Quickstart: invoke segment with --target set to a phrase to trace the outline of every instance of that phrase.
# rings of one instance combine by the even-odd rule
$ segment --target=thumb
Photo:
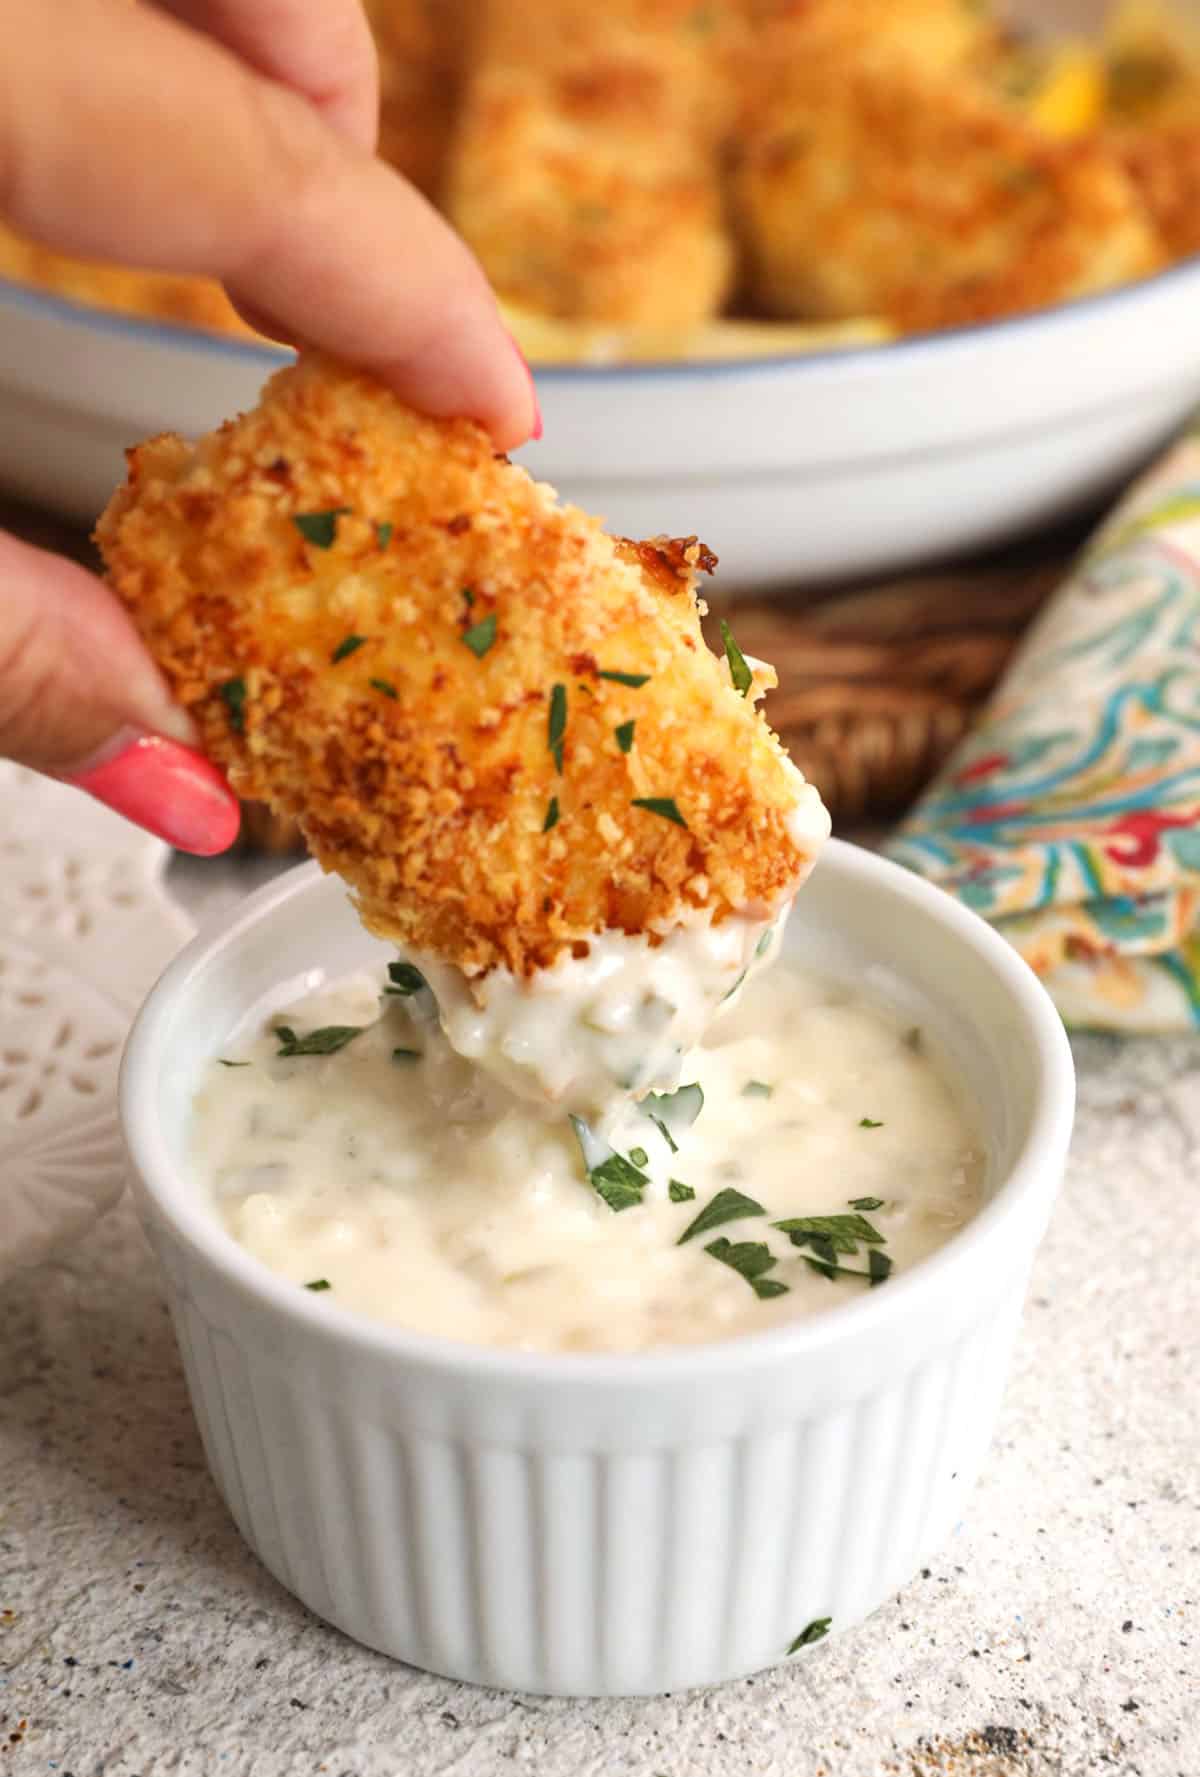
[[[0,534],[0,754],[75,785],[181,849],[210,856],[227,848],[237,835],[238,802],[216,769],[193,748],[195,735],[184,712],[174,703],[124,611],[100,581],[74,564]]]

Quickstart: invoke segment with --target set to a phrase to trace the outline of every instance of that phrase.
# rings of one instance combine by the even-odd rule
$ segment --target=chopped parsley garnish
[[[352,508],[344,507],[293,515],[293,522],[307,542],[321,549],[329,549],[336,539],[337,521],[340,516],[351,513]]]
[[[704,1104],[704,1093],[699,1083],[693,1082],[680,1087],[675,1092],[667,1094],[648,1093],[643,1105],[647,1115],[664,1136],[673,1152],[679,1151],[672,1131],[683,1131],[692,1126],[699,1116]]]
[[[496,639],[497,631],[497,617],[495,612],[491,612],[478,622],[464,632],[461,639],[477,658],[481,658],[489,651]]]
[[[548,720],[548,746],[554,760],[557,771],[561,774],[563,770],[563,739],[565,732],[567,717],[567,692],[564,684],[558,683],[553,686],[551,695]]]
[[[672,1178],[668,1185],[668,1194],[671,1202],[678,1203],[693,1201],[696,1195],[694,1189],[681,1181]]]
[[[378,545],[381,551],[386,551],[394,531],[394,524],[390,521],[377,523],[376,528]]]
[[[557,825],[560,818],[559,799],[555,796],[550,799],[544,820],[542,830],[543,834],[549,832]]]
[[[817,1256],[803,1255],[803,1261],[812,1270],[830,1281],[835,1281],[838,1276],[868,1278],[868,1273],[839,1265],[828,1243],[814,1240],[813,1244],[814,1252]]]
[[[584,1120],[572,1114],[570,1121],[579,1144],[589,1182],[613,1211],[618,1212],[641,1203],[648,1177],[636,1164],[610,1149]]]
[[[372,677],[368,682],[371,687],[393,700],[397,700],[398,694],[394,685],[388,680]]]
[[[755,1098],[770,1098],[773,1094],[774,1088],[771,1084],[758,1080],[750,1080],[744,1085],[741,1096]]]
[[[736,1271],[749,1283],[759,1298],[764,1299],[788,1293],[789,1285],[767,1278],[763,1275],[775,1266],[777,1261],[766,1244],[761,1242],[732,1243],[725,1237],[719,1237],[704,1248],[707,1253]]]
[[[868,1117],[864,1117],[859,1120],[858,1127],[868,1129],[875,1129],[883,1126],[882,1121],[872,1119]]]
[[[426,989],[428,984],[422,973],[411,963],[404,961],[388,962],[387,969],[390,984],[385,988],[384,993],[407,997]]]
[[[341,641],[331,655],[331,663],[335,665],[351,655],[364,645],[368,638],[362,635],[350,634]]]
[[[753,686],[753,674],[726,621],[721,618],[720,627],[727,661],[733,686],[743,697],[747,697]]]
[[[589,1179],[593,1187],[613,1211],[618,1213],[628,1208],[641,1204],[648,1177],[635,1164],[614,1152],[598,1166],[589,1170]]]
[[[218,687],[218,692],[226,707],[230,726],[237,734],[245,734],[245,705],[247,693],[244,678],[236,677],[221,683]]]
[[[727,1222],[752,1216],[766,1215],[767,1211],[759,1203],[730,1186],[721,1190],[688,1226],[676,1243],[682,1244]]]
[[[680,811],[674,798],[638,798],[632,800],[632,807],[640,808],[666,819],[683,828],[687,829],[687,822]]]
[[[252,1065],[247,1061],[241,1061],[222,1058],[218,1058],[218,1064],[227,1068],[242,1068]]]
[[[893,1260],[877,1247],[870,1248],[868,1254],[868,1270],[864,1271],[838,1264],[830,1243],[815,1238],[811,1243],[817,1256],[802,1255],[804,1263],[831,1282],[840,1276],[866,1279],[872,1288],[885,1281],[893,1270]]]
[[[320,1278],[307,1282],[304,1286],[306,1290],[317,1293],[329,1291],[332,1287],[328,1279]]]
[[[859,1241],[869,1245],[883,1244],[886,1237],[860,1214],[789,1218],[772,1224],[778,1230],[788,1234],[794,1247],[816,1246],[818,1242],[826,1242],[835,1253],[857,1254]]]
[[[614,682],[632,688],[639,688],[649,681],[651,675],[645,674],[630,673],[614,670],[598,669],[597,676],[602,679]]]
[[[423,1051],[406,1047],[394,1047],[391,1053],[391,1060],[406,1062],[422,1060]]]
[[[474,606],[475,600],[475,596],[474,591],[470,588],[463,588],[461,594],[469,609]]]
[[[832,1617],[813,1619],[793,1640],[787,1650],[789,1656],[806,1647],[822,1640],[830,1632]]]
[[[740,989],[744,983],[748,974],[748,969],[743,969],[734,984],[723,997],[721,1003],[724,1004],[733,997]]]
[[[868,1212],[877,1211],[884,1207],[884,1200],[870,1196],[848,1201],[849,1207],[856,1210]]]
[[[630,1148],[629,1155],[630,1161],[636,1166],[640,1168],[645,1168],[648,1163],[648,1155],[645,1149],[638,1147]]]
[[[614,728],[614,733],[620,751],[624,754],[630,753],[633,743],[636,723],[632,719]]]
[[[830,1281],[840,1276],[858,1277],[869,1281],[872,1287],[886,1279],[892,1271],[892,1260],[878,1250],[886,1238],[862,1214],[792,1218],[771,1224],[789,1236],[791,1243],[798,1248],[810,1248],[802,1257],[810,1268]],[[868,1247],[868,1269],[864,1271],[846,1267],[839,1262],[839,1255],[858,1255],[860,1242]]]
[[[873,1246],[868,1253],[868,1270],[871,1286],[873,1287],[885,1281],[891,1274],[893,1267],[893,1261],[886,1253]]]
[[[860,1214],[792,1218],[771,1225],[788,1234],[793,1246],[811,1249],[802,1255],[809,1268],[833,1282],[838,1276],[856,1277],[868,1281],[872,1287],[886,1280],[893,1268],[893,1261],[879,1249],[885,1237]],[[868,1247],[866,1272],[839,1263],[839,1255],[858,1254],[860,1241]],[[862,1199],[862,1203],[873,1203],[878,1200]]]
[[[766,929],[761,935],[756,946],[755,953],[756,958],[761,958],[767,953],[773,941],[776,929],[772,926]]]
[[[339,1026],[335,1025],[317,1029],[300,1038],[291,1027],[280,1025],[273,1028],[281,1044],[276,1056],[285,1058],[331,1054],[343,1048],[367,1027]]]

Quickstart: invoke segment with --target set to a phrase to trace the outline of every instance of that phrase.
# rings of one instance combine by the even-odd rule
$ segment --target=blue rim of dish
[[[533,365],[540,382],[571,383],[621,376],[643,380],[672,377],[717,378],[790,369],[921,356],[953,344],[966,344],[1001,333],[1006,336],[1039,328],[1050,328],[1081,313],[1141,300],[1168,284],[1200,277],[1200,254],[1191,255],[1155,275],[1029,313],[892,340],[768,356],[736,357],[708,361],[670,360],[607,364]],[[289,349],[172,322],[152,321],[34,288],[0,276],[0,304],[52,315],[83,328],[212,356],[233,357],[274,370],[290,360]]]

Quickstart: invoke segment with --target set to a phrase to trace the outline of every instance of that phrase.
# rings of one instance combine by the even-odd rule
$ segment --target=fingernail
[[[533,373],[523,351],[514,336],[509,333],[510,342],[528,380],[530,396],[533,408],[533,423],[529,437],[534,441],[540,440],[543,435],[544,426],[536,389]]]
[[[71,771],[56,773],[60,780],[82,790],[121,815],[183,851],[209,857],[225,851],[237,837],[240,821],[240,804],[217,769],[199,752],[163,735],[123,730],[102,752]]]

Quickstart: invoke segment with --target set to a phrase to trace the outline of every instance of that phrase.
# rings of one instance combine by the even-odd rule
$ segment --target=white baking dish
[[[788,1328],[717,1345],[626,1356],[535,1355],[471,1347],[371,1322],[268,1271],[230,1238],[186,1173],[184,1135],[197,1074],[247,1012],[285,982],[294,990],[316,966],[336,977],[388,954],[357,923],[340,884],[309,864],[289,873],[190,945],[159,982],[135,1024],[122,1068],[122,1114],[140,1207],[161,1260],[192,1397],[212,1470],[242,1534],[273,1574],[318,1614],[370,1645],[432,1672],[493,1685],[555,1694],[651,1694],[725,1679],[814,1651],[788,1648],[815,1621],[846,1631],[905,1582],[960,1518],[992,1432],[1030,1269],[1062,1172],[1074,1106],[1070,1053],[1059,1019],[1032,973],[979,918],[889,862],[834,842],[801,896],[788,933],[788,952],[827,975],[846,977],[900,1006],[953,1056],[980,1108],[989,1162],[986,1208],[930,1261],[861,1298]]]
[[[1029,317],[885,345],[768,360],[538,370],[545,438],[519,455],[529,469],[626,536],[698,534],[718,553],[726,583],[741,588],[792,586],[890,569],[989,544],[1053,520],[1115,491],[1182,423],[1200,397],[1200,261],[1192,260],[1145,282]],[[287,357],[273,348],[108,314],[0,282],[0,487],[90,522],[124,476],[124,448],[165,429],[194,436],[255,403],[263,379]]]

